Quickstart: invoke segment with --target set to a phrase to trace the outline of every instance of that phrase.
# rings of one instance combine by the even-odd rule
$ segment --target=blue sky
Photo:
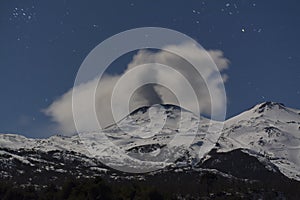
[[[186,34],[198,41],[204,48],[222,50],[231,63],[227,72],[229,79],[225,84],[228,100],[228,110],[227,117],[233,116],[262,101],[272,101],[281,102],[290,107],[299,108],[300,90],[300,57],[299,53],[300,17],[298,10],[300,4],[298,0],[280,1],[252,1],[248,0],[226,1],[217,0],[203,1],[167,1],[155,3],[150,1],[64,1],[60,0],[46,1],[32,1],[12,0],[0,2],[0,89],[1,93],[0,104],[0,133],[17,133],[32,137],[44,137],[55,133],[53,122],[40,111],[47,107],[56,99],[67,91],[73,86],[76,73],[87,54],[100,42],[117,33],[133,28],[151,26],[170,28]],[[118,64],[123,68],[131,58],[124,58]]]

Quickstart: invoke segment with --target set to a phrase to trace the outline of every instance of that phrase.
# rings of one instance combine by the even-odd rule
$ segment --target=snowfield
[[[271,102],[268,102],[257,105],[248,111],[241,113],[241,114],[226,121],[224,130],[219,140],[220,146],[218,150],[224,152],[239,148],[248,149],[262,155],[267,158],[280,169],[281,172],[288,177],[298,180],[300,180],[300,111],[295,109],[287,108],[282,104]]]
[[[158,105],[150,107],[145,107],[138,109],[118,123],[98,132],[82,133],[71,137],[55,136],[45,139],[35,139],[13,134],[0,134],[0,155],[9,154],[11,158],[17,159],[24,163],[30,164],[33,158],[17,156],[5,149],[18,151],[27,150],[45,152],[55,151],[66,152],[74,152],[79,155],[86,155],[84,159],[91,158],[96,159],[110,167],[129,172],[145,172],[163,168],[170,165],[181,166],[193,166],[207,158],[207,154],[214,148],[219,152],[228,152],[237,149],[241,149],[250,155],[257,157],[262,163],[267,160],[276,166],[285,176],[300,181],[300,111],[286,107],[282,104],[271,102],[266,102],[257,105],[239,115],[225,121],[223,130],[217,134],[209,134],[209,125],[222,126],[222,122],[211,121],[203,117],[199,117],[188,111],[173,105]],[[94,166],[102,172],[107,170]]]

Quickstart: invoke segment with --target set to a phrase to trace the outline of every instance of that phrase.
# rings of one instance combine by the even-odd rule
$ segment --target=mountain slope
[[[177,106],[171,105],[156,105],[149,107],[144,107],[137,110],[132,113],[116,125],[111,126],[104,130],[105,138],[101,134],[87,133],[81,134],[81,138],[85,141],[86,146],[99,158],[103,160],[104,155],[107,159],[103,161],[115,169],[119,167],[115,164],[119,162],[123,170],[134,172],[140,170],[139,172],[153,171],[151,169],[158,169],[174,163],[179,159],[189,154],[189,158],[185,160],[181,164],[195,163],[199,162],[203,155],[208,152],[214,147],[216,140],[205,137],[211,120],[197,116],[192,113]],[[102,144],[92,145],[90,137],[97,141],[101,141]],[[107,142],[103,146],[103,141]],[[211,122],[216,124],[219,122]]]
[[[261,155],[269,160],[280,169],[280,171],[288,177],[300,180],[300,111],[286,107],[282,104],[271,102],[266,102],[255,106],[255,107],[237,116],[230,119],[225,122],[225,127],[219,141],[220,146],[218,150],[220,152],[225,152],[240,148],[248,150],[247,152],[251,155]]]
[[[45,139],[31,139],[20,135],[6,134],[0,135],[0,177],[5,178],[10,178],[16,174],[38,177],[48,172],[58,179],[65,174],[81,177],[89,177],[104,174],[114,177],[121,174],[113,169],[117,169],[128,172],[146,172],[161,169],[173,170],[178,168],[194,170],[205,167],[213,168],[212,161],[224,164],[223,172],[237,176],[243,174],[233,174],[232,170],[228,170],[225,166],[226,160],[219,158],[218,156],[232,160],[235,156],[230,156],[234,151],[242,152],[239,157],[250,156],[245,161],[254,162],[252,156],[275,176],[281,176],[281,173],[290,178],[300,181],[300,160],[299,156],[300,136],[300,111],[286,107],[280,103],[266,102],[255,106],[251,109],[226,121],[221,136],[215,139],[216,135],[209,135],[209,125],[219,126],[220,122],[211,121],[203,117],[199,117],[188,111],[173,105],[158,105],[150,107],[145,107],[138,109],[122,120],[117,125],[113,125],[100,132],[83,133],[71,137],[55,136]],[[257,178],[252,173],[258,173],[254,170],[248,178]],[[231,162],[240,162],[237,158]],[[219,166],[218,170],[223,171]],[[246,178],[242,176],[238,178]]]

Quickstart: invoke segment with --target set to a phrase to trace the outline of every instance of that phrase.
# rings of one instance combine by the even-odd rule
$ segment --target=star
[[[20,21],[22,21],[28,23],[33,19],[36,14],[33,10],[34,8],[34,6],[30,7],[32,8],[23,8],[15,7],[12,12],[12,17],[9,18],[10,21],[13,21],[13,19]]]

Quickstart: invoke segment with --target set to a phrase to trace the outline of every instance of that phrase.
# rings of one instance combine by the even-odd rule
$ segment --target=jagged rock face
[[[281,174],[300,181],[300,160],[299,156],[300,140],[300,115],[298,110],[285,107],[281,104],[269,102],[258,105],[247,111],[226,121],[224,128],[217,141],[213,142],[206,136],[211,120],[197,116],[192,113],[177,106],[167,105],[140,108],[121,120],[117,125],[113,125],[100,132],[84,133],[70,137],[54,136],[47,139],[32,139],[17,135],[4,134],[0,136],[0,177],[9,178],[17,174],[21,177],[38,177],[44,174],[49,174],[57,179],[65,174],[81,177],[88,177],[103,174],[111,175],[118,174],[111,166],[132,167],[131,171],[137,169],[141,163],[150,169],[155,169],[158,164],[168,170],[187,167],[192,170],[201,167],[213,167],[212,160],[213,158],[218,170],[222,171],[222,167],[218,163],[225,163],[223,158],[227,157],[234,160],[234,156],[229,156],[232,151],[239,150],[244,154],[233,154],[237,157],[241,156],[246,161],[252,163],[254,159],[245,159],[245,154],[257,160],[254,166],[258,167],[257,162],[261,163],[269,173]],[[178,133],[182,132],[177,143],[172,142]],[[232,170],[227,170],[224,164],[223,172],[233,174]],[[208,154],[213,147],[217,154]],[[215,158],[219,153],[221,157]],[[220,122],[212,122],[213,125]]]

